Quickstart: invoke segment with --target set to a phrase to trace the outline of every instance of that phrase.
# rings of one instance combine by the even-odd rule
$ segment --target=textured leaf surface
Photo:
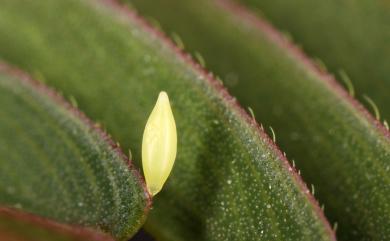
[[[333,222],[338,222],[338,233],[347,240],[373,240],[390,239],[390,182],[389,178],[390,166],[390,146],[389,133],[378,123],[327,74],[315,67],[312,62],[264,21],[248,14],[245,10],[233,5],[226,1],[191,1],[169,0],[163,1],[136,0],[130,1],[141,13],[154,18],[169,32],[175,32],[182,37],[184,44],[191,52],[199,51],[204,57],[206,66],[224,79],[227,86],[243,104],[252,108],[256,116],[266,126],[271,125],[276,132],[277,142],[298,165],[307,181],[314,184],[316,193],[320,201],[325,203],[325,210]]]
[[[338,73],[342,68],[349,75],[359,95],[366,94],[372,98],[378,106],[384,118],[390,120],[390,43],[390,0],[332,0],[324,1],[302,0],[293,1],[277,0],[238,0],[254,8],[258,8],[264,15],[275,23],[279,28],[289,32],[298,43],[302,44],[304,49],[310,54],[321,59],[334,73]]]
[[[28,214],[12,209],[4,208],[0,208],[0,240],[7,241],[112,241],[114,240],[110,237],[95,231],[88,229],[56,223],[51,220]]]
[[[118,239],[125,239],[134,234],[145,219],[145,214],[149,200],[144,189],[144,184],[135,170],[130,170],[127,159],[104,133],[96,128],[80,113],[70,107],[51,91],[3,65],[0,65],[0,101],[1,105],[0,114],[0,205],[10,206],[20,209],[61,222],[92,227],[99,229],[111,234]]]
[[[162,240],[333,240],[333,234],[309,192],[282,155],[267,137],[216,81],[193,64],[188,58],[174,50],[171,45],[146,26],[130,12],[121,11],[115,4],[102,5],[100,1],[20,1],[10,0],[2,3],[0,11],[0,56],[32,72],[37,72],[50,84],[55,86],[66,94],[75,96],[81,109],[102,122],[121,144],[124,149],[131,147],[136,160],[140,160],[141,136],[149,113],[159,92],[164,89],[169,94],[178,132],[178,154],[172,173],[162,191],[154,198],[154,207],[148,218],[148,230]]]

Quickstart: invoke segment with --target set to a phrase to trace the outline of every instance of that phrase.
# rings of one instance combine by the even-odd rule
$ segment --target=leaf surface
[[[390,85],[390,0],[335,0],[323,1],[301,0],[293,1],[275,0],[239,0],[252,8],[257,9],[268,18],[279,28],[289,32],[294,39],[311,55],[321,59],[329,68],[332,72],[337,73],[344,70],[352,81],[359,99],[370,108],[373,108],[361,96],[368,95],[375,102],[385,120],[390,121],[390,97],[389,93]],[[337,74],[338,79],[342,82],[344,77]]]
[[[216,80],[179,51],[167,40],[148,26],[137,16],[111,1],[106,4],[100,1],[58,1],[46,0],[29,2],[12,0],[3,2],[0,14],[0,56],[32,72],[38,72],[47,82],[69,95],[75,96],[79,107],[89,115],[98,120],[120,141],[123,149],[131,148],[134,159],[140,160],[141,136],[149,113],[159,92],[163,89],[169,94],[177,126],[178,138],[178,152],[173,171],[161,193],[154,197],[154,207],[149,216],[147,226],[154,236],[163,240],[334,240],[333,234],[321,211],[305,186],[282,154],[265,134]],[[26,52],[30,53],[30,57],[26,57]]]
[[[265,126],[272,126],[276,133],[276,140],[289,157],[295,160],[306,181],[314,184],[316,195],[325,206],[326,213],[332,222],[337,222],[340,236],[347,240],[373,240],[390,239],[390,181],[389,177],[390,165],[390,145],[389,132],[369,115],[367,111],[344,91],[329,74],[319,68],[296,47],[264,20],[255,16],[243,8],[228,1],[190,0],[186,1],[174,0],[157,1],[147,0],[129,0],[142,14],[156,19],[167,32],[176,32],[175,39],[180,36],[187,50],[193,53],[199,52],[203,57],[207,67],[221,77],[230,90],[244,106],[250,106],[259,120]]]
[[[146,212],[150,204],[150,200],[145,190],[145,185],[138,172],[129,168],[129,162],[108,136],[95,126],[80,112],[68,104],[58,95],[41,84],[33,81],[18,71],[0,63],[0,102],[2,107],[0,111],[0,205],[21,209],[59,222],[90,227],[109,233],[118,239],[127,239],[136,232],[145,219]]]
[[[31,214],[24,213],[14,209],[4,208],[0,208],[0,239],[6,241],[115,241],[110,237],[94,230],[73,226],[66,225],[57,223],[51,220],[42,218]]]

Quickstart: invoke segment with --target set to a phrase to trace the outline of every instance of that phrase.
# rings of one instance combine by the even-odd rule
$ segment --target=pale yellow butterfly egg
[[[148,190],[153,196],[161,190],[171,171],[176,157],[177,147],[177,137],[176,126],[174,118],[167,93],[162,91],[160,93],[156,103],[147,121],[143,136],[142,147],[142,164]]]

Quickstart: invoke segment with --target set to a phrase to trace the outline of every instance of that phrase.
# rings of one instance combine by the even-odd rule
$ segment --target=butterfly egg
[[[176,157],[177,147],[177,137],[176,126],[174,118],[167,93],[162,91],[160,93],[156,103],[149,117],[143,134],[142,149],[142,164],[147,187],[149,191],[153,196],[161,190],[171,171]]]

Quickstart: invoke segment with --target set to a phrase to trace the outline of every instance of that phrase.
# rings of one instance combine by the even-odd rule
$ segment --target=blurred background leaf
[[[259,14],[265,15],[270,20],[279,28],[290,33],[293,38],[312,56],[321,58],[334,74],[343,69],[353,82],[360,100],[364,101],[360,94],[366,94],[371,97],[378,106],[384,119],[390,120],[390,110],[389,106],[390,98],[390,0],[330,0],[324,1],[302,0],[291,1],[277,0],[237,0],[246,4],[253,9],[257,9]],[[343,76],[338,74],[338,79],[343,80]]]

